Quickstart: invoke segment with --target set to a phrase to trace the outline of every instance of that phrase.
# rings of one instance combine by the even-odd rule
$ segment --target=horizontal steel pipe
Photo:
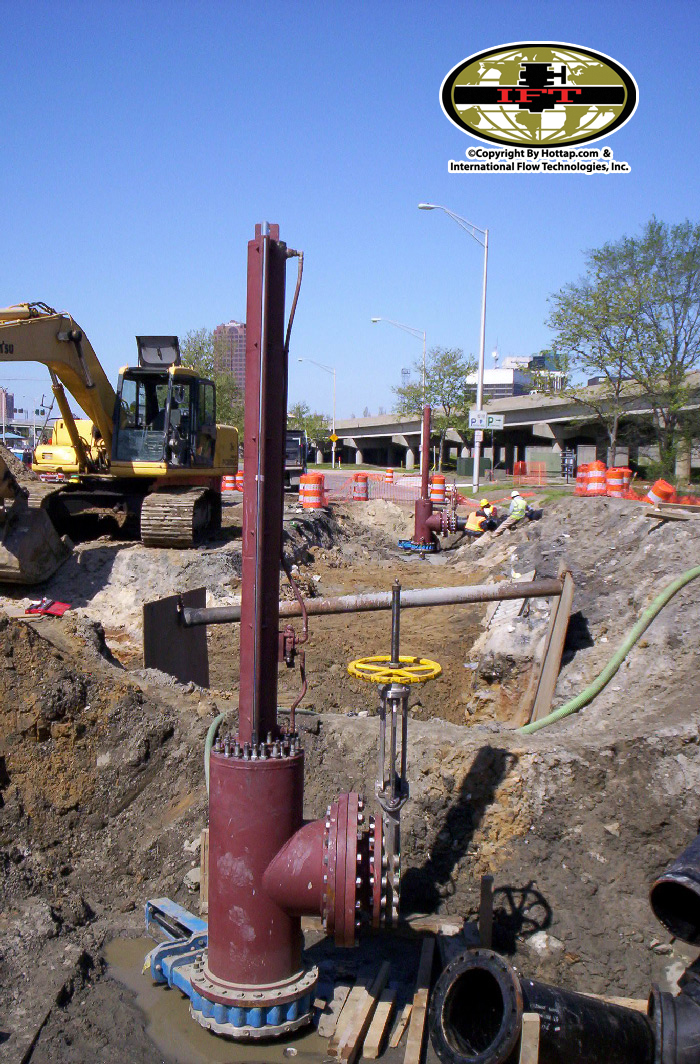
[[[540,1017],[539,1064],[657,1064],[652,1026],[644,1015],[636,1011],[523,978],[497,954],[487,950],[471,950],[461,955],[444,970],[434,990],[430,1007],[430,1032],[434,1048],[443,1064],[516,1064],[524,1013],[538,1013]]]
[[[481,603],[510,599],[548,597],[561,595],[562,581],[558,579],[543,579],[534,581],[504,582],[492,584],[405,590],[401,592],[401,609],[448,605]],[[392,593],[388,591],[334,597],[325,599],[305,599],[306,614],[338,614],[392,609]],[[182,609],[182,621],[185,627],[209,624],[229,623],[239,621],[242,613],[240,605],[194,609],[186,607]],[[279,604],[280,617],[301,616],[301,609],[297,601],[286,601]]]

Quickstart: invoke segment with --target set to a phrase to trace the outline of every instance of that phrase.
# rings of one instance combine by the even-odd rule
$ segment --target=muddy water
[[[152,939],[144,937],[136,939],[115,938],[107,946],[105,954],[110,976],[135,993],[137,1005],[146,1017],[148,1034],[169,1064],[286,1064],[290,1059],[302,1064],[319,1064],[326,1060],[327,1041],[320,1038],[314,1029],[308,1029],[278,1042],[236,1044],[210,1033],[190,1017],[189,1000],[176,990],[152,983],[148,974],[142,974],[144,958],[154,944]]]

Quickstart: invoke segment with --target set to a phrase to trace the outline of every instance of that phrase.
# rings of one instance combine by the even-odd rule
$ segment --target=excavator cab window
[[[114,456],[117,461],[132,461],[163,462],[166,440],[167,404],[169,389],[168,374],[138,374],[124,373],[118,398],[118,415],[114,448]]]

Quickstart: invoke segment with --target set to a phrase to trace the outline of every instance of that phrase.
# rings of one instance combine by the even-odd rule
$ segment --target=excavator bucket
[[[31,585],[46,581],[73,552],[69,538],[59,536],[45,507],[49,499],[58,489],[54,486],[45,485],[33,474],[22,466],[7,449],[0,445],[0,584],[6,583]]]

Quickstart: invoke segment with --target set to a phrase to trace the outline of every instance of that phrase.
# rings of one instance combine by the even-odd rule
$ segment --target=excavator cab
[[[143,366],[122,370],[119,380],[112,452],[113,463],[130,463],[136,473],[153,474],[153,464],[163,464],[172,469],[209,468],[213,466],[216,435],[216,408],[214,383],[199,377],[196,371],[174,365],[166,369]]]

